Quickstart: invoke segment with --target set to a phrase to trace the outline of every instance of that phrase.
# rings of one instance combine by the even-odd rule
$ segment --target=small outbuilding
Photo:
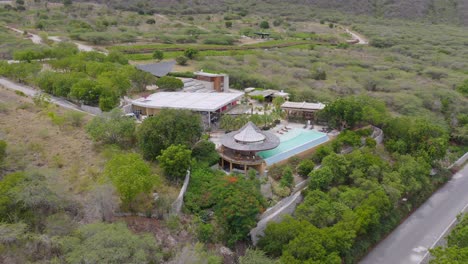
[[[317,103],[297,102],[293,102],[287,101],[281,105],[281,109],[285,111],[286,112],[288,117],[293,116],[298,116],[298,115],[303,117],[306,119],[312,119],[315,117],[315,113],[319,111],[324,109],[326,105],[321,103]]]

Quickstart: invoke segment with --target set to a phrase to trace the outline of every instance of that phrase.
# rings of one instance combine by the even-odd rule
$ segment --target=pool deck
[[[335,137],[337,133],[332,132],[328,134],[320,131],[325,127],[317,125],[314,125],[314,127],[311,131],[319,132],[323,133],[328,136],[328,140],[320,140],[317,145],[308,147],[304,147],[298,152],[286,158],[282,159],[278,161],[275,161],[274,164],[282,164],[286,162],[291,156],[305,157],[313,153],[317,147],[328,142]],[[269,132],[273,133],[279,137],[281,141],[289,140],[288,134],[289,132],[284,131],[285,126],[294,130],[304,130],[304,123],[290,123],[286,121],[282,121],[281,123],[269,130]],[[221,147],[221,139],[225,132],[221,130],[217,131],[212,131],[210,134],[210,140],[215,144],[217,148]],[[274,163],[267,162],[268,167]],[[310,130],[310,128],[306,128],[305,130]],[[264,160],[268,161],[268,158]]]

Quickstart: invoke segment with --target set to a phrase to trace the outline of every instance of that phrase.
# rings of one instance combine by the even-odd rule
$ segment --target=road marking
[[[420,264],[425,260],[427,256],[430,252],[429,249],[435,248],[434,247],[442,237],[444,237],[446,233],[457,220],[457,217],[455,217],[455,218],[444,230],[441,234],[432,245],[424,255],[420,262],[417,264]],[[460,212],[464,212],[468,206],[468,202],[464,207]]]

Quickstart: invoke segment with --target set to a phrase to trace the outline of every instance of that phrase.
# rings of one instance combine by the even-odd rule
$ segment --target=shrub
[[[333,149],[328,145],[324,145],[326,146],[319,146],[316,150],[312,157],[312,160],[316,163],[321,163],[324,158],[330,154],[333,153]]]
[[[367,137],[365,140],[366,147],[367,146],[371,148],[375,148],[377,144],[375,140],[373,138]]]
[[[180,89],[184,87],[184,83],[179,79],[174,77],[168,76],[163,76],[156,81],[156,85],[160,88],[164,90],[174,91]]]
[[[124,147],[128,147],[134,144],[135,140],[135,128],[136,130],[135,121],[132,119],[124,116],[122,112],[118,109],[114,109],[114,110],[108,113],[104,113],[103,115],[94,117],[91,121],[86,127],[86,130],[93,140],[99,142],[106,144],[116,144]]]
[[[187,57],[183,56],[179,56],[177,57],[176,58],[176,63],[179,65],[183,66],[187,65],[188,59]]]
[[[226,21],[225,24],[226,29],[227,28],[231,28],[232,26],[232,22],[230,21]]]
[[[464,95],[464,96],[468,96],[468,79],[467,79],[457,87],[457,91],[458,91]]]
[[[85,115],[85,113],[76,111],[68,111],[64,114],[65,122],[68,124],[75,127],[81,127],[83,123]]]
[[[267,21],[263,21],[259,24],[260,28],[265,29],[269,29],[270,27],[269,22]]]
[[[152,58],[153,56],[153,59],[159,60],[159,61],[163,59],[164,58],[164,54],[163,51],[159,50],[155,50],[153,53]]]
[[[327,76],[326,71],[321,68],[319,68],[312,73],[312,78],[316,80],[326,80],[327,78]]]
[[[3,160],[4,160],[6,156],[6,152],[7,144],[5,141],[1,140],[0,141],[0,164],[1,164]]]
[[[290,166],[288,166],[283,170],[283,174],[281,180],[281,184],[283,187],[287,187],[291,188],[293,185],[294,181],[293,172]]]
[[[214,228],[213,225],[205,223],[200,223],[198,226],[197,233],[197,237],[199,241],[205,243],[209,243],[213,241],[214,232]]]
[[[155,19],[151,18],[149,19],[147,19],[146,22],[148,24],[155,24],[156,23]]]
[[[190,59],[193,59],[198,55],[199,51],[195,49],[191,48],[189,48],[184,51],[184,56]]]
[[[314,169],[315,165],[315,164],[312,160],[308,159],[305,159],[301,161],[298,166],[297,169],[299,175],[304,177],[308,176],[310,172]]]

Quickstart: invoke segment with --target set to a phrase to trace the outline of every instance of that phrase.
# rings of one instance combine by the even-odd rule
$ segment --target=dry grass
[[[1,104],[7,107],[8,111],[0,111],[0,138],[6,140],[8,144],[8,150],[7,166],[11,164],[10,170],[19,170],[24,169],[33,170],[50,168],[56,171],[57,179],[53,179],[52,183],[56,181],[74,193],[78,193],[92,186],[96,177],[103,167],[104,159],[93,147],[93,142],[88,137],[83,128],[61,127],[54,125],[44,111],[34,105],[31,99],[19,96],[13,92],[0,88]],[[55,109],[59,114],[63,114],[66,110],[60,109]]]

